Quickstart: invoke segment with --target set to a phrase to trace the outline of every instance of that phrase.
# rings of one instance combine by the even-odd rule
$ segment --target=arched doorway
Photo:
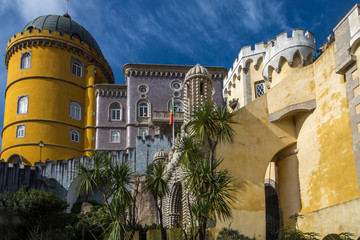
[[[22,156],[18,154],[13,154],[8,158],[7,163],[18,164],[24,164],[24,160]]]
[[[278,234],[280,226],[280,222],[279,205],[278,195],[274,187],[269,184],[265,184],[265,191],[266,213],[266,240],[273,240],[278,239]]]
[[[171,199],[170,216],[169,214],[170,220],[170,227],[175,228],[180,226],[182,222],[182,214],[183,210],[182,197],[182,187],[181,183],[177,182],[179,183],[174,184],[171,194]]]

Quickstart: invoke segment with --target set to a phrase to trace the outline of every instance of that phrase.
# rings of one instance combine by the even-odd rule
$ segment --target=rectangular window
[[[20,70],[28,69],[31,68],[31,58],[32,52],[30,51],[25,51],[27,52],[22,52],[21,55]]]
[[[69,100],[70,114],[70,118],[76,119],[77,120],[81,120],[81,115],[82,109],[81,104],[75,101],[71,100]]]
[[[80,143],[80,132],[76,130],[72,129],[70,129],[70,141],[78,143]]]
[[[16,138],[24,138],[25,136],[25,125],[23,124],[21,125],[17,125],[16,132]]]
[[[111,143],[120,143],[120,131],[111,131]]]
[[[259,81],[261,82],[256,82],[255,85],[255,98],[257,98],[261,96],[266,93],[265,82],[263,81]]]
[[[18,115],[25,114],[28,112],[28,95],[22,95],[24,96],[19,96],[17,102],[17,113]]]
[[[79,77],[82,77],[83,67],[83,62],[73,57],[71,57],[71,73]]]

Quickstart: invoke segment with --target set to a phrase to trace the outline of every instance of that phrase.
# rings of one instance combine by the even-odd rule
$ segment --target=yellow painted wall
[[[234,184],[238,190],[234,196],[237,200],[234,204],[233,212],[234,218],[231,222],[231,228],[238,230],[242,234],[249,237],[256,237],[256,239],[265,239],[265,200],[264,181],[269,163],[273,158],[277,151],[295,142],[294,134],[294,130],[290,128],[291,121],[285,122],[281,125],[270,124],[268,116],[266,98],[262,96],[236,112],[236,119],[240,124],[234,125],[237,135],[233,144],[225,144],[220,146],[217,150],[217,156],[224,158],[223,167],[229,169],[235,179]],[[213,232],[220,231],[222,227],[228,227],[230,222],[219,222]]]
[[[12,52],[7,65],[8,70],[5,109],[2,149],[1,157],[6,161],[12,154],[19,154],[27,160],[27,164],[33,165],[40,157],[38,142],[43,141],[45,145],[42,151],[42,160],[48,159],[52,160],[65,159],[72,157],[79,157],[85,154],[90,154],[95,147],[95,94],[92,86],[96,83],[108,82],[104,70],[111,74],[111,69],[103,57],[97,54],[95,50],[90,50],[86,44],[81,44],[78,39],[71,40],[68,35],[61,36],[56,32],[49,34],[46,29],[41,33],[35,30],[31,33],[27,31],[12,38],[7,48],[7,52]],[[17,104],[18,96],[28,95],[28,113],[17,116]],[[71,56],[83,61],[83,70],[82,77],[75,76],[71,72]],[[82,107],[82,116],[80,120],[70,118],[70,101],[77,101]],[[21,52],[31,51],[31,68],[20,70]],[[46,44],[27,45],[26,41],[30,39],[36,41],[35,39],[56,40],[58,46]],[[80,130],[80,143],[70,141],[70,129]],[[25,124],[25,137],[16,139],[16,126],[20,124]],[[87,56],[78,54],[65,46],[61,48],[61,44],[68,44],[76,47],[85,52]],[[25,46],[14,51],[15,44],[25,42]],[[88,59],[89,55],[92,59],[96,59],[101,66]]]
[[[239,191],[234,195],[238,201],[234,204],[233,210],[234,218],[231,222],[219,222],[213,232],[217,232],[223,227],[228,227],[230,223],[232,228],[249,237],[256,237],[256,239],[265,239],[265,207],[264,184],[267,169],[270,161],[276,161],[278,169],[278,182],[280,197],[280,206],[285,224],[291,223],[286,218],[297,212],[305,216],[300,225],[301,230],[319,232],[324,236],[329,233],[334,233],[334,229],[358,233],[350,223],[348,227],[344,224],[350,221],[344,212],[350,213],[359,209],[359,194],[354,157],[345,82],[342,75],[336,74],[334,57],[335,43],[314,63],[305,67],[296,67],[290,68],[286,63],[276,78],[278,80],[266,94],[237,111],[235,119],[240,123],[234,126],[237,133],[234,143],[219,146],[217,152],[224,160],[222,167],[229,169],[235,179],[234,184]],[[279,121],[270,123],[269,114],[286,109],[291,105],[308,102],[310,100],[316,100],[316,107],[313,111],[307,112],[288,113]],[[279,157],[288,151],[296,149],[298,152],[283,158]],[[360,222],[359,216],[355,213],[352,217],[353,221]],[[333,220],[328,220],[330,214],[334,214]]]
[[[262,69],[263,67],[262,60],[259,67],[258,65],[256,69],[254,65],[255,64],[257,64],[252,62],[251,61],[250,68],[251,84],[252,100],[256,99],[255,98],[255,84],[256,82],[264,80],[264,77],[262,75]]]
[[[334,59],[335,43],[313,64],[315,69],[314,74],[316,98],[317,108],[305,119],[299,117],[296,122],[298,139],[297,143],[299,151],[298,155],[299,161],[299,173],[301,186],[302,206],[301,213],[306,213],[330,206],[359,197],[358,185],[357,180],[352,142],[352,137],[349,112],[346,94],[346,85],[343,76],[335,73],[335,63]]]

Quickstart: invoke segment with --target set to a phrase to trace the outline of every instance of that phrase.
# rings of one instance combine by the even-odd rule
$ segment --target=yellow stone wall
[[[1,156],[5,161],[13,154],[19,154],[25,159],[25,163],[31,165],[40,160],[40,150],[38,143],[42,140],[45,145],[42,150],[42,161],[49,160],[66,159],[72,157],[79,157],[91,153],[95,146],[95,94],[92,86],[96,83],[105,83],[113,81],[111,69],[103,57],[84,43],[80,43],[78,39],[73,40],[67,35],[62,36],[57,32],[49,33],[46,29],[39,33],[37,29],[31,32],[27,31],[18,34],[10,40],[6,50],[7,54],[12,53],[7,62],[8,76],[7,81],[4,123],[4,128],[2,134],[3,142]],[[28,113],[17,116],[17,104],[18,96],[28,95]],[[71,72],[71,56],[83,61],[83,70],[82,77],[75,76]],[[82,105],[82,116],[80,120],[70,118],[70,101],[76,101]],[[21,52],[31,51],[31,68],[20,70]],[[80,143],[70,141],[70,129],[80,130]],[[16,126],[20,124],[25,124],[25,138],[16,138]],[[105,72],[107,72],[112,78],[106,77]],[[28,43],[34,41],[35,44]],[[16,47],[19,43],[21,47]]]
[[[359,225],[353,222],[360,223],[360,215],[351,213],[360,211],[360,198],[355,166],[349,110],[346,91],[346,85],[343,75],[335,74],[334,43],[313,64],[306,66],[290,67],[286,62],[279,73],[275,73],[271,87],[264,95],[236,111],[235,119],[240,123],[234,126],[237,133],[235,140],[232,144],[225,144],[218,147],[217,154],[225,160],[221,166],[230,170],[235,179],[234,184],[238,190],[235,195],[237,200],[233,207],[234,219],[230,222],[218,222],[216,228],[212,230],[213,235],[223,227],[230,226],[246,236],[258,239],[265,239],[265,204],[264,181],[269,173],[269,163],[274,162],[277,167],[277,184],[279,188],[279,196],[280,208],[283,224],[292,224],[287,218],[296,212],[305,216],[299,223],[301,230],[318,232],[323,237],[330,233],[351,232],[360,235]],[[270,122],[270,116],[282,116],[274,121]],[[305,107],[316,103],[311,111]],[[358,69],[354,77],[360,75]],[[360,55],[360,50],[355,53]]]

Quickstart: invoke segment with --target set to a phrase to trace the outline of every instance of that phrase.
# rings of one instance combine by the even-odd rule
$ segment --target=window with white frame
[[[111,131],[111,142],[114,143],[120,143],[120,131]]]
[[[27,114],[28,110],[28,96],[26,95],[27,96],[22,96],[18,97],[17,108],[17,114]]]
[[[17,125],[16,132],[16,138],[24,138],[25,136],[25,126],[24,124],[22,125]]]
[[[31,51],[26,51],[28,52],[23,52],[21,55],[20,69],[23,70],[23,69],[27,69],[31,68]]]
[[[79,60],[73,57],[71,57],[71,73],[79,77],[82,77],[83,65],[82,61]]]
[[[72,142],[76,142],[79,143],[80,141],[80,132],[76,130],[72,129],[70,131],[70,139]]]
[[[255,98],[257,98],[261,96],[266,93],[265,82],[263,81],[259,81],[261,82],[256,82],[255,85]]]
[[[184,112],[184,102],[183,104],[182,100],[178,99],[174,99],[174,112]],[[170,110],[172,100],[170,100],[169,105],[169,112]]]
[[[118,121],[122,120],[122,114],[121,107],[119,103],[118,103],[115,102],[110,105],[109,115],[110,113],[110,120],[114,121]]]
[[[72,101],[70,101],[70,118],[76,119],[77,120],[81,120],[81,105],[79,103]]]
[[[149,106],[147,102],[146,101],[142,101],[138,103],[138,116],[141,117],[147,117],[149,116],[148,112],[149,114]]]
[[[148,131],[145,129],[140,129],[139,133],[139,137],[140,136],[142,140],[145,140],[145,138],[148,134]]]

